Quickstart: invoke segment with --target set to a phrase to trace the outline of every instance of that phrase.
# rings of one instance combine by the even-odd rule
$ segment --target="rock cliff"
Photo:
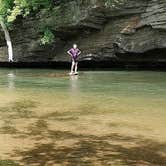
[[[52,11],[44,10],[44,9],[37,13],[25,19],[19,19],[15,22],[12,30],[10,31],[14,46],[14,58],[16,62],[48,62],[52,61],[61,62],[67,62],[71,59],[66,55],[66,51],[70,48],[73,43],[77,43],[82,51],[80,61],[96,61],[98,62],[105,61],[140,62],[166,62],[166,2],[165,0],[130,0],[116,8],[109,8],[105,6],[102,0],[94,0],[84,1],[72,0],[65,3],[58,3],[59,7],[56,6]],[[52,29],[52,30],[55,35],[55,41],[51,44],[45,46],[41,45],[40,41],[42,34],[42,30],[43,23]],[[7,60],[7,52],[3,34],[0,30],[0,61],[2,62]]]

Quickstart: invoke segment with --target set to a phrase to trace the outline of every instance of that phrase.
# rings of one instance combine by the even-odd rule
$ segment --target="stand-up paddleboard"
[[[77,73],[69,73],[70,76],[74,76],[78,75],[78,71]]]

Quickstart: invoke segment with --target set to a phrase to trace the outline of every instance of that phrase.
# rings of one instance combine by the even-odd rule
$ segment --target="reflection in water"
[[[79,92],[78,79],[78,75],[74,75],[70,77],[70,89],[72,93],[76,93]]]
[[[15,87],[15,78],[16,76],[13,71],[10,71],[7,76],[8,84],[9,85],[7,85],[9,89],[14,89]]]

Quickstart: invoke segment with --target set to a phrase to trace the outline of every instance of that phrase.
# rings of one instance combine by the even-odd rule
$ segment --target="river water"
[[[0,141],[1,145],[0,154],[4,160],[9,159],[21,165],[73,165],[156,165],[166,165],[166,151],[165,147],[166,133],[166,72],[138,71],[81,71],[78,76],[68,76],[67,71],[63,70],[29,69],[0,69]]]

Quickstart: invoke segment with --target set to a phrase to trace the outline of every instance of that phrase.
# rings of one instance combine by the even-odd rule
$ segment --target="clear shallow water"
[[[159,95],[155,97],[160,97],[161,95],[166,96],[166,90],[165,86],[166,80],[166,72],[143,72],[109,71],[94,71],[80,72],[79,76],[67,77],[67,71],[43,70],[38,70],[34,69],[34,70],[29,69],[25,70],[9,70],[1,69],[0,73],[0,77],[1,81],[0,84],[0,88],[8,90],[12,89],[16,91],[20,89],[36,89],[41,90],[39,89],[46,90],[44,89],[67,93],[75,88],[76,91],[82,93],[86,92],[93,93],[103,93],[117,95],[117,94],[124,95],[130,94],[131,95],[141,95],[154,97],[157,95]]]
[[[94,107],[99,111],[102,109],[103,112],[106,109],[109,113],[109,110],[117,110],[117,113],[121,113],[122,110],[124,114],[125,113],[130,112],[131,116],[134,112],[139,114],[149,114],[149,118],[153,118],[153,112],[163,120],[163,115],[166,115],[166,101],[165,103],[166,95],[166,72],[149,72],[143,71],[139,72],[115,71],[90,71],[80,72],[80,76],[76,76],[68,77],[67,71],[47,70],[27,69],[23,70],[16,70],[0,69],[0,89],[1,93],[0,95],[1,99],[0,103],[3,105],[10,102],[20,100],[33,100],[36,102],[40,103],[38,107],[41,105],[42,109],[46,111],[54,111],[51,109],[58,108],[60,112],[65,108],[66,110],[71,111],[76,109],[79,110],[79,106]]]
[[[154,105],[158,105],[158,110],[165,109],[166,88],[165,89],[166,81],[166,72],[138,72],[116,71],[94,71],[80,72],[80,76],[74,76],[70,77],[67,75],[67,71],[45,70],[33,70],[29,69],[23,70],[8,70],[2,69],[0,72],[0,86],[1,92],[5,92],[5,95],[9,94],[9,97],[15,95],[19,98],[19,95],[32,98],[37,95],[39,101],[45,97],[46,103],[49,102],[46,97],[50,96],[55,97],[55,100],[59,96],[63,97],[67,97],[66,99],[61,101],[62,102],[66,101],[71,98],[76,102],[83,97],[85,97],[91,100],[91,96],[100,100],[101,100],[102,104],[107,103],[110,98],[119,100],[125,100],[125,103],[130,105],[133,101],[137,105],[145,108],[150,106],[146,104]],[[0,94],[3,96],[3,93]]]
[[[0,69],[0,107],[1,117],[0,123],[3,127],[7,123],[12,124],[3,128],[1,127],[0,131],[1,135],[0,142],[4,144],[3,150],[0,150],[0,154],[11,153],[14,148],[23,149],[28,147],[33,149],[35,142],[35,138],[44,135],[44,138],[40,138],[40,141],[46,143],[63,140],[63,142],[66,146],[73,145],[73,141],[77,141],[82,138],[84,142],[88,140],[93,144],[91,135],[96,136],[97,141],[102,141],[104,136],[112,134],[121,135],[116,139],[110,141],[115,141],[115,143],[129,146],[132,143],[141,145],[145,141],[145,145],[152,140],[157,144],[165,142],[166,138],[165,130],[166,126],[166,76],[166,72],[150,72],[143,71],[139,72],[133,71],[86,71],[80,72],[79,76],[68,77],[67,71],[59,70],[17,69],[15,70],[5,69]],[[142,158],[134,158],[134,163],[140,160],[151,165],[156,163],[151,161],[147,154],[147,160],[145,161],[146,157]],[[57,133],[50,137],[50,131],[66,132],[57,137]],[[157,149],[153,148],[147,153],[152,156]],[[7,132],[11,127],[19,132],[14,133]],[[9,134],[10,139],[4,143],[5,134]],[[119,137],[125,140],[130,140],[129,143],[119,141]],[[115,135],[107,138],[109,142]],[[124,162],[121,157],[119,166]],[[35,126],[36,126],[35,132],[38,134],[32,134]],[[38,162],[32,157],[31,162]],[[166,159],[159,159],[166,164]],[[120,161],[115,159],[115,166]],[[11,146],[7,148],[5,144],[10,144]],[[166,154],[165,148],[161,153]],[[24,142],[21,138],[22,134],[24,137]],[[107,150],[104,146],[100,149]],[[136,142],[137,138],[141,143]],[[69,133],[74,135],[69,137]],[[28,160],[26,164],[30,165]],[[79,152],[82,153],[83,148]],[[155,161],[159,161],[157,157]],[[96,161],[98,165],[101,163]],[[14,145],[17,141],[17,146]],[[21,156],[24,158],[28,156]],[[125,163],[128,165],[132,163]],[[90,157],[85,155],[84,157]],[[25,162],[23,159],[21,162]]]

